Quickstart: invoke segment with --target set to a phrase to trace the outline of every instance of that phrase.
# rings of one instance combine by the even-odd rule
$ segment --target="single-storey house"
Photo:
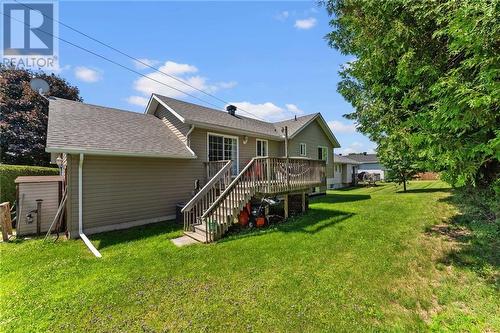
[[[360,163],[354,160],[342,155],[338,154],[334,154],[334,176],[333,183],[331,183],[329,188],[334,189],[342,188],[351,186],[355,186],[357,182],[357,173],[358,167]]]
[[[384,180],[385,168],[379,161],[377,154],[369,154],[365,152],[363,153],[352,153],[347,156],[350,159],[358,162],[359,166],[357,172],[359,173],[366,172],[380,176],[379,180]]]
[[[297,191],[307,193],[325,192],[328,184],[334,183],[335,175],[333,149],[341,146],[321,115],[317,113],[273,123],[242,116],[234,106],[228,106],[226,112],[158,95],[152,94],[144,114],[50,97],[47,143],[46,151],[63,158],[67,192],[66,219],[67,229],[71,237],[83,237],[88,234],[174,219],[177,203],[187,203],[183,210],[185,232],[204,242],[209,242],[222,235],[249,198],[259,193],[282,194]]]

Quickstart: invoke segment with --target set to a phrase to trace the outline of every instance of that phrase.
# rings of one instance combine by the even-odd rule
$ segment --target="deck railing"
[[[227,164],[228,160],[221,160],[219,161],[211,161],[203,162],[205,167],[205,177],[206,177],[205,181],[207,182],[212,178]]]
[[[203,214],[226,188],[231,182],[231,171],[232,161],[223,161],[224,165],[214,175],[198,193],[185,205],[181,211],[184,215],[184,230],[189,231],[193,230],[193,225],[197,224],[201,224],[200,218]]]
[[[231,218],[249,201],[251,197],[258,193],[265,193],[272,194],[285,193],[297,190],[305,190],[313,186],[317,186],[325,182],[325,162],[323,161],[295,158],[254,157],[247,165],[204,212],[201,216],[201,222],[207,226],[205,230],[207,242],[211,242],[220,237],[227,229],[231,223]]]

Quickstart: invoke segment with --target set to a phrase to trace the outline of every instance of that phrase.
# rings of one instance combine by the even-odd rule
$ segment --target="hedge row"
[[[35,176],[58,175],[59,173],[59,168],[40,167],[32,166],[10,165],[0,164],[0,202],[8,201],[12,203],[15,201],[16,187],[14,181],[19,176]]]

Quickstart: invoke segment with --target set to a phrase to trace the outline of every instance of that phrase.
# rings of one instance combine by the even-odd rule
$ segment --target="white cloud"
[[[328,121],[327,123],[334,133],[354,133],[356,132],[356,128],[355,124],[348,123],[336,120],[332,120],[334,121]]]
[[[241,110],[240,114],[249,117],[263,119],[272,122],[279,121],[292,118],[296,115],[302,115],[304,112],[297,107],[296,105],[292,104],[285,104],[285,107],[278,106],[271,102],[267,102],[259,104],[255,104],[250,102],[242,101],[244,102],[233,102],[230,104],[234,105]]]
[[[198,89],[209,93],[213,93],[222,89],[228,89],[234,87],[237,83],[233,81],[227,82],[210,83],[208,79],[198,74],[199,70],[195,65],[177,63],[172,61],[166,61],[159,69],[162,73],[157,71],[144,74],[148,77],[142,77],[133,82],[133,88],[144,97],[149,97],[152,93],[156,93],[175,98],[187,96],[181,91],[191,94],[201,94]],[[130,96],[127,100],[132,104],[139,105],[137,96]],[[189,84],[189,86],[175,79],[179,79]],[[167,75],[175,76],[174,78]]]
[[[279,13],[275,16],[276,19],[280,21],[284,21],[290,16],[290,12],[288,11],[283,11]]]
[[[335,149],[335,154],[340,154],[347,155],[351,153],[359,153],[364,152],[371,153],[375,153],[375,144],[371,143],[371,142],[367,144],[366,145],[360,142],[356,141],[355,141],[351,143],[346,147]]]
[[[92,83],[99,81],[102,79],[102,75],[99,71],[83,66],[79,66],[75,68],[74,73],[76,77],[80,80],[85,82]]]
[[[137,69],[145,69],[149,67],[147,66],[156,66],[161,63],[160,61],[152,59],[144,58],[139,58],[138,61],[134,60],[134,64]]]
[[[313,28],[317,23],[317,19],[313,17],[309,17],[311,18],[304,19],[300,19],[295,21],[295,28],[305,30]]]
[[[149,100],[148,98],[140,96],[129,96],[126,100],[128,103],[139,106],[144,107],[148,104]]]
[[[294,104],[285,104],[286,107],[288,111],[294,114],[299,115],[303,115],[304,113],[304,111],[300,109]]]
[[[219,86],[222,89],[229,89],[234,87],[238,84],[237,83],[236,81],[231,81],[227,82],[220,82],[215,85]]]

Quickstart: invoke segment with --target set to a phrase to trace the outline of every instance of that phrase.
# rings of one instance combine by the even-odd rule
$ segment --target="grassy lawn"
[[[392,184],[374,187],[329,192],[327,196],[313,199],[309,213],[277,227],[232,236],[216,244],[177,248],[168,240],[182,234],[178,227],[161,224],[124,231],[91,236],[104,257],[95,259],[81,241],[60,241],[55,244],[34,240],[0,244],[0,332],[77,331],[121,332],[126,331],[350,331],[500,331],[500,303],[498,277],[498,257],[475,250],[471,230],[457,224],[447,225],[458,213],[449,202],[450,191],[443,182],[422,182],[411,183],[409,193],[398,193],[399,188]]]

